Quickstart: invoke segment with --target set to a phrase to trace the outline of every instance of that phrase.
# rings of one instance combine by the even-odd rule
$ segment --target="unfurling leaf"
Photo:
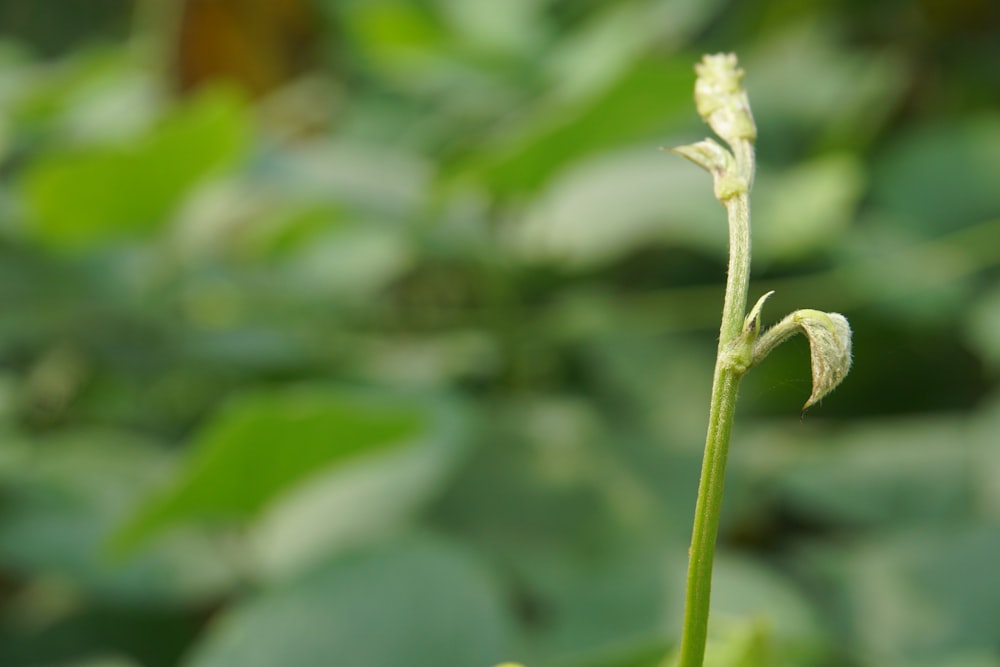
[[[713,176],[714,184],[714,191],[716,198],[723,202],[736,195],[746,193],[748,189],[746,181],[738,175],[735,159],[731,152],[723,147],[715,141],[709,138],[693,144],[673,148],[669,150],[684,157],[705,169]]]
[[[702,167],[714,175],[734,169],[734,159],[731,153],[712,139],[708,138],[694,144],[676,147],[671,149],[675,153],[679,154]]]
[[[794,312],[772,327],[759,338],[754,348],[753,365],[757,364],[779,344],[799,331],[806,335],[810,343],[812,378],[812,392],[802,409],[807,409],[818,402],[837,387],[847,374],[851,365],[851,330],[847,319],[839,313],[828,313],[804,308]]]

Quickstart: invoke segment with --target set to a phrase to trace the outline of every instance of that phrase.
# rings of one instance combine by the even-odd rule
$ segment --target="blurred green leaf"
[[[195,438],[192,455],[169,488],[151,497],[118,532],[114,541],[118,549],[129,549],[166,526],[194,519],[249,519],[281,493],[327,467],[389,448],[411,445],[424,436],[432,426],[429,416],[412,400],[352,392],[336,388],[313,386],[248,393],[234,399]]]
[[[802,567],[815,573],[826,573],[819,580],[843,592],[843,599],[826,601],[857,641],[850,649],[864,667],[918,665],[920,660],[943,660],[961,650],[995,650],[996,619],[1000,617],[1000,584],[995,574],[996,564],[1000,558],[1000,527],[989,523],[976,526],[963,525],[933,533],[911,532],[825,550],[811,549],[800,554]]]
[[[850,226],[856,206],[863,192],[864,175],[857,159],[850,154],[826,155],[778,173],[764,171],[758,176],[754,188],[755,207],[754,244],[755,258],[766,262],[770,260],[793,260],[830,249]]]
[[[364,456],[341,461],[333,467],[317,467],[316,474],[281,495],[260,513],[260,517],[249,525],[247,533],[247,560],[258,577],[270,580],[287,578],[331,556],[404,530],[439,494],[467,450],[466,416],[455,402],[441,399],[425,404],[430,422],[418,440],[401,447],[391,447],[366,452]]]
[[[581,269],[592,268],[620,258],[623,254],[654,242],[683,244],[721,253],[725,247],[726,229],[725,213],[711,195],[711,179],[678,157],[647,149],[604,154],[579,164],[560,176],[510,232],[511,249],[526,260],[547,261]]]
[[[135,62],[116,48],[93,48],[75,53],[73,57],[54,63],[41,63],[23,55],[18,56],[9,43],[0,44],[4,52],[3,73],[0,83],[0,107],[12,131],[9,139],[19,147],[39,145],[44,148],[95,141],[109,141],[120,142],[132,140],[149,126],[162,111],[162,99],[157,96],[153,79]]]
[[[735,625],[728,630],[724,639],[709,643],[706,653],[705,662],[706,667],[775,667],[775,661],[771,655],[769,634],[766,624],[761,622],[746,622]]]
[[[297,292],[327,294],[341,301],[364,302],[374,297],[395,278],[399,277],[412,262],[412,253],[398,229],[373,223],[353,225],[327,234],[316,235],[288,258],[286,273]]]
[[[186,664],[190,667],[270,667],[277,664],[301,667],[327,667],[331,665],[405,665],[409,667],[441,667],[445,665],[494,665],[513,655],[513,629],[491,576],[474,557],[447,543],[427,538],[386,544],[381,548],[340,558],[285,586],[269,590],[230,611],[214,624],[210,633]]]
[[[31,442],[7,436],[3,449],[4,466],[0,469],[0,488],[6,501],[0,511],[0,564],[9,571],[56,576],[78,588],[111,599],[128,601],[179,600],[203,599],[228,587],[232,582],[232,573],[218,551],[206,542],[189,535],[178,535],[124,561],[110,562],[102,548],[104,541],[139,499],[145,487],[159,482],[170,467],[162,450],[122,433],[76,431],[65,436]]]
[[[442,0],[439,4],[452,32],[470,48],[492,52],[528,55],[535,51],[547,36],[542,4],[531,0],[509,0],[501,4],[488,0]]]
[[[776,32],[762,34],[741,60],[748,74],[746,82],[764,145],[801,156],[803,146],[796,141],[803,135],[795,130],[806,123],[810,145],[818,144],[817,138],[833,140],[839,145],[865,143],[890,119],[912,76],[905,61],[890,49],[870,50],[850,44],[839,31],[825,22],[821,16],[811,15],[789,22]]]
[[[792,442],[787,443],[792,464],[782,468],[775,481],[800,510],[829,521],[890,526],[938,521],[945,524],[964,514],[969,490],[967,472],[974,449],[968,446],[970,430],[961,420],[931,419],[900,420],[893,424],[881,422],[843,432],[824,445],[805,448]]]
[[[235,162],[247,148],[249,127],[243,107],[235,98],[220,91],[199,97],[171,113],[159,125],[137,139],[117,145],[53,149],[35,162],[23,176],[21,184],[31,220],[31,233],[46,244],[59,249],[76,250],[90,249],[99,244],[145,235],[163,226],[168,216],[194,186],[210,174]]]
[[[491,141],[484,158],[471,166],[472,173],[489,185],[499,196],[534,192],[560,170],[592,153],[651,135],[657,130],[674,129],[690,104],[690,89],[694,76],[687,60],[644,59],[637,62],[606,88],[588,98],[567,104],[560,101],[540,108]]]
[[[907,226],[926,236],[936,236],[944,232],[956,230],[983,220],[1000,216],[1000,193],[996,186],[996,174],[1000,172],[1000,116],[989,114],[953,122],[915,128],[902,135],[875,164],[873,178],[873,200],[891,214],[913,224]]]
[[[436,73],[435,65],[440,63],[440,54],[449,47],[449,35],[428,6],[396,0],[378,0],[374,2],[353,3],[351,10],[342,14],[347,34],[355,40],[356,46],[364,55],[365,61],[376,68],[388,80],[410,87],[424,83]]]
[[[730,623],[732,645],[722,651],[723,655],[730,655],[735,665],[743,665],[738,660],[747,660],[746,665],[756,665],[767,655],[770,645],[781,660],[774,658],[764,661],[768,667],[784,663],[789,665],[810,664],[824,653],[828,635],[811,603],[793,582],[753,560],[721,553],[715,565],[712,608],[713,617]]]
[[[521,549],[515,566],[532,602],[540,611],[541,621],[530,636],[528,645],[535,661],[541,664],[574,665],[628,664],[648,660],[650,650],[660,651],[672,636],[667,623],[678,620],[669,613],[671,602],[681,596],[666,576],[682,558],[680,551],[651,542],[623,544],[585,560],[575,557],[571,551]]]
[[[393,220],[406,220],[425,205],[429,198],[428,191],[435,166],[424,158],[397,146],[347,140],[328,141],[316,140],[267,157],[259,166],[248,186],[251,190],[275,193],[279,195],[301,197],[309,201],[338,205],[358,211],[361,216]]]

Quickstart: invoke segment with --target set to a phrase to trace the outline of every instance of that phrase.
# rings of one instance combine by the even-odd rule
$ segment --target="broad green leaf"
[[[543,16],[544,6],[532,0],[509,0],[503,3],[497,3],[492,0],[445,0],[438,3],[444,16],[455,36],[477,51],[530,57],[544,40],[547,26]]]
[[[576,268],[592,268],[620,258],[625,253],[655,242],[691,245],[720,253],[724,252],[727,232],[724,212],[713,197],[711,180],[679,157],[654,150],[640,149],[603,154],[577,164],[554,181],[510,232],[509,242],[516,255],[526,260],[550,262]]]
[[[0,105],[14,141],[39,141],[45,147],[93,141],[127,141],[145,130],[161,112],[162,98],[156,94],[154,78],[119,49],[99,47],[78,52],[55,67],[48,67],[31,62],[16,62],[21,59],[10,51],[10,44],[4,44],[2,59],[3,74],[0,80]]]
[[[734,623],[726,632],[725,637],[708,643],[705,661],[705,667],[773,667],[777,664],[772,656],[770,635],[766,622],[745,621],[741,623]]]
[[[405,530],[428,504],[437,497],[465,451],[465,415],[453,401],[438,400],[423,407],[431,409],[433,421],[417,441],[408,442],[407,446],[383,448],[324,467],[273,500],[247,528],[247,563],[261,580],[285,579],[339,553]]]
[[[6,435],[1,449],[3,464],[0,468],[0,491],[5,499],[0,524],[0,567],[27,576],[56,576],[70,588],[86,591],[107,600],[143,601],[203,599],[227,588],[233,581],[232,572],[218,550],[191,535],[175,535],[151,549],[114,563],[107,559],[103,547],[104,540],[141,497],[143,489],[160,481],[169,467],[164,450],[144,441],[117,432],[87,432],[76,430],[58,437],[30,441]]]
[[[355,40],[364,59],[378,70],[383,78],[411,88],[423,84],[440,71],[434,66],[440,64],[439,58],[449,46],[448,37],[445,27],[435,20],[435,15],[424,6],[398,0],[381,0],[377,2],[355,3],[350,10],[341,13],[345,32]]]
[[[865,142],[887,122],[898,100],[905,92],[911,76],[905,63],[890,51],[875,52],[847,48],[835,30],[830,30],[828,25],[814,16],[790,22],[786,28],[759,41],[740,56],[747,73],[747,85],[755,113],[772,155],[784,150],[802,155],[801,139],[815,145],[817,137],[832,138],[839,144]],[[805,123],[806,133],[795,132]],[[778,121],[782,123],[780,131],[773,131]]]
[[[610,86],[586,101],[574,101],[571,106],[560,103],[534,112],[512,131],[497,137],[487,155],[471,169],[498,194],[534,192],[555,174],[587,156],[644,137],[651,137],[656,129],[676,127],[690,103],[691,70],[688,61],[649,59],[638,62]]]
[[[774,667],[779,662],[759,661],[771,650],[787,659],[789,665],[811,664],[825,649],[828,636],[812,603],[790,579],[783,577],[750,558],[722,553],[717,557],[713,581],[712,618],[721,623],[724,629],[736,633],[730,640],[736,644],[720,652],[732,662],[720,662],[719,666]]]
[[[269,157],[254,174],[249,183],[250,188],[285,196],[294,201],[293,197],[301,197],[305,200],[361,212],[362,217],[380,219],[390,222],[408,219],[427,204],[434,165],[424,158],[399,146],[353,140],[317,141]]]
[[[758,462],[767,461],[775,467],[773,481],[800,511],[822,521],[860,525],[885,526],[919,523],[924,526],[955,521],[965,510],[969,492],[967,474],[971,461],[971,449],[960,444],[969,441],[970,430],[964,420],[940,418],[914,418],[904,420],[880,421],[848,428],[808,446],[798,441],[800,431],[792,430],[783,435],[770,430],[760,438],[747,443],[747,450],[760,454],[762,445],[767,455],[758,456]],[[783,456],[767,447],[778,444],[788,452]]]
[[[543,64],[544,71],[559,99],[575,104],[585,103],[596,94],[613,85],[641,58],[657,35],[659,27],[646,6],[639,3],[609,3],[603,10],[594,12],[586,23],[553,44],[553,52]]]
[[[87,249],[106,242],[147,235],[160,227],[186,194],[205,177],[237,160],[246,148],[248,127],[243,107],[232,96],[216,93],[197,98],[166,117],[161,124],[135,140],[118,145],[54,149],[30,166],[21,182],[31,224],[30,232],[46,244],[61,249]]]
[[[233,400],[195,436],[190,458],[168,488],[152,496],[122,528],[114,540],[118,548],[129,548],[148,538],[153,533],[169,525],[196,520],[244,520],[253,517],[281,493],[330,466],[390,448],[406,446],[425,436],[432,425],[427,411],[414,401],[319,386],[251,392]]]
[[[856,157],[846,154],[824,156],[779,172],[762,170],[757,179],[753,194],[755,224],[753,232],[754,260],[793,260],[832,249],[839,237],[849,228],[856,206],[863,191],[864,175]]]
[[[572,548],[533,549],[529,546],[507,549],[516,560],[514,567],[530,599],[546,612],[546,623],[532,633],[528,647],[539,664],[578,665],[616,665],[648,658],[651,648],[661,648],[673,635],[665,630],[672,601],[680,597],[681,591],[675,590],[669,572],[683,570],[683,550],[641,539],[638,544],[625,544],[607,548],[582,560]]]
[[[494,665],[512,656],[512,627],[492,578],[472,556],[446,543],[426,538],[388,544],[380,548],[337,559],[285,586],[271,589],[233,608],[214,624],[204,642],[196,648],[186,667],[269,667],[292,664],[296,667],[375,666],[428,667]]]
[[[720,4],[719,0],[648,0],[634,3],[606,3],[591,14],[583,25],[553,43],[553,53],[542,66],[547,77],[555,87],[558,98],[569,101],[580,101],[613,84],[633,65],[652,51],[669,52],[685,44],[693,33],[699,30],[714,17]]]
[[[996,564],[1000,558],[1000,528],[994,521],[975,525],[962,525],[932,532],[925,529],[836,547],[816,548],[799,554],[798,562],[806,576],[830,592],[825,601],[833,618],[857,639],[850,649],[864,667],[934,664],[960,652],[995,651],[996,619],[1000,617],[1000,581],[996,576]]]
[[[1000,172],[1000,115],[990,114],[938,125],[918,127],[902,135],[874,165],[872,200],[892,215],[907,222],[907,229],[917,229],[922,235],[933,236],[962,228],[981,221],[1000,216],[1000,191],[996,186],[996,174]]]
[[[341,301],[367,302],[393,279],[398,277],[412,262],[411,252],[398,228],[370,223],[348,226],[330,233],[314,236],[309,244],[304,244],[287,258],[286,274],[291,287],[301,294],[324,294]]]

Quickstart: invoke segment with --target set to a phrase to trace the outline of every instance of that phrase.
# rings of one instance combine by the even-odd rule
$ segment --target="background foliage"
[[[806,306],[844,312],[855,327],[855,368],[843,387],[801,419],[797,412],[810,391],[806,341],[783,347],[745,381],[733,449],[713,606],[716,666],[976,667],[1000,664],[1000,186],[1000,8],[989,0],[899,2],[659,0],[222,1],[144,3],[11,0],[0,4],[0,509],[0,664],[16,667],[482,666],[516,658],[534,667],[656,667],[677,638],[687,544],[706,414],[726,248],[723,212],[699,169],[655,149],[703,137],[691,99],[692,65],[704,51],[738,51],[760,128],[752,297],[775,288],[770,313]]]

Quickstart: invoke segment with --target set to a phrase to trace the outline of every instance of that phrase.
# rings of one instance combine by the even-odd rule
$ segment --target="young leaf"
[[[838,313],[828,313],[810,309],[803,309],[794,312],[772,327],[760,337],[754,349],[753,364],[757,364],[778,345],[800,331],[806,335],[810,342],[812,377],[812,393],[803,407],[803,411],[815,404],[837,387],[847,374],[851,364],[851,329],[845,317]]]
[[[672,148],[672,151],[684,157],[705,169],[713,176],[715,197],[723,202],[734,196],[745,193],[748,189],[746,180],[738,175],[734,155],[710,138],[693,144]]]
[[[695,90],[695,100],[698,112],[705,122],[722,138],[731,145],[741,140],[753,141],[756,137],[756,127],[752,116],[746,91],[741,84],[745,72],[738,66],[737,59],[734,54],[705,55],[703,59],[695,68],[698,75]]]

